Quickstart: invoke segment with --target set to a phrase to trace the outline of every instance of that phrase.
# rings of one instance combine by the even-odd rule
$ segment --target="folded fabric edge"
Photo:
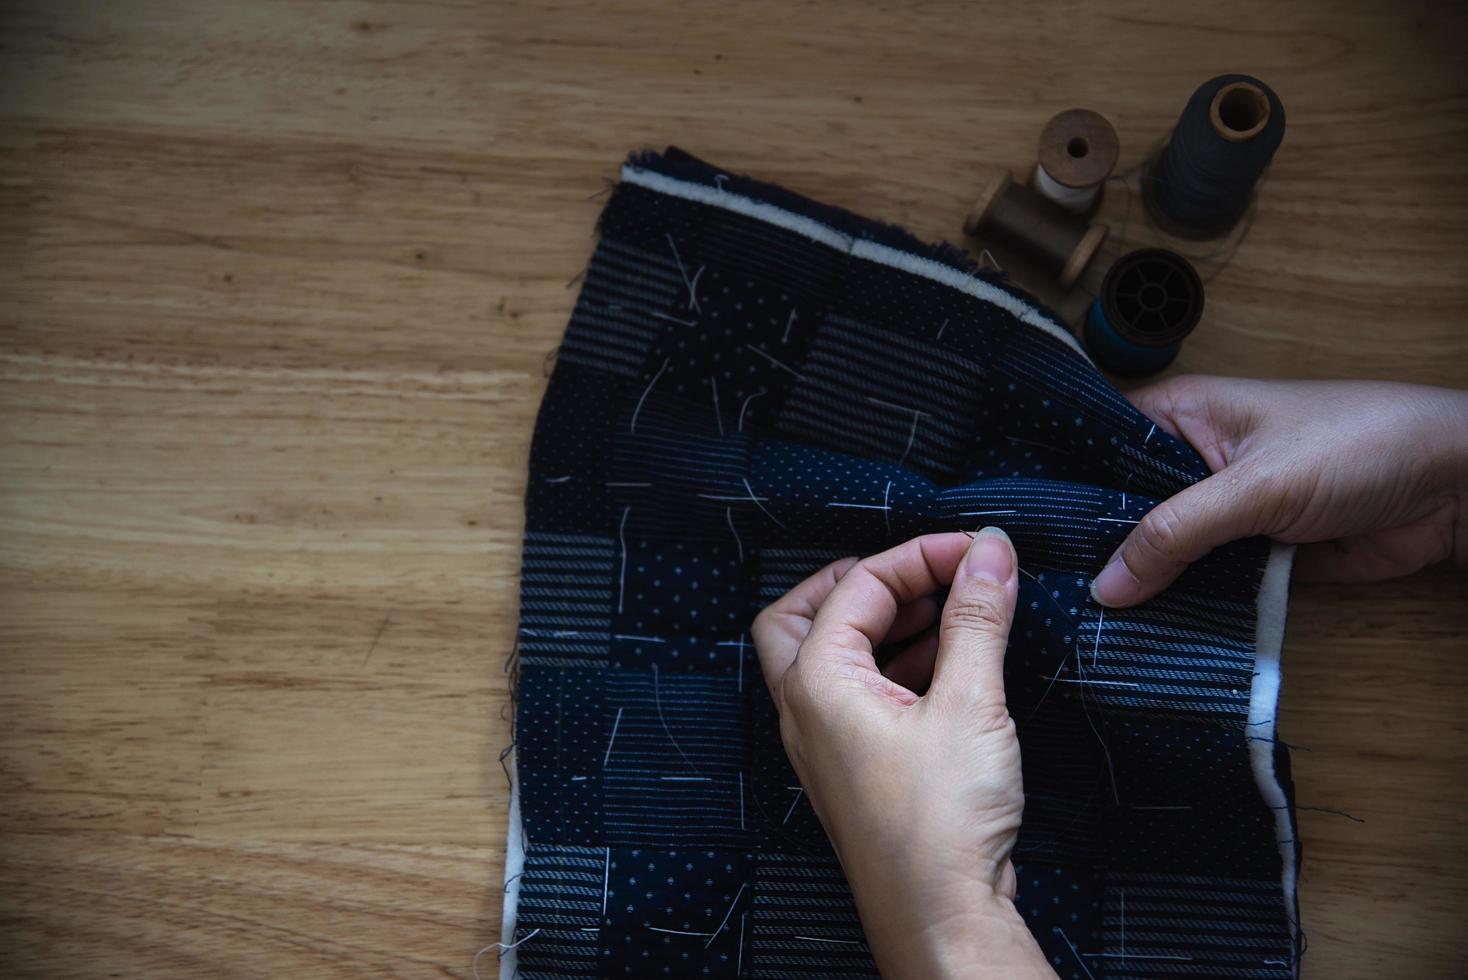
[[[519,784],[516,754],[514,750],[506,760],[510,781],[510,804],[507,827],[505,870],[505,888],[499,941],[508,947],[513,944],[517,918],[518,894],[523,875],[525,857],[524,846],[524,832],[521,820]],[[500,959],[499,980],[513,980],[518,968],[518,949],[505,949]]]
[[[647,166],[661,159],[655,154],[640,154],[622,166],[621,181],[656,192],[737,213],[782,228],[837,251],[944,285],[1005,310],[1028,326],[1041,331],[1060,342],[1089,365],[1091,360],[1063,322],[1054,314],[1022,294],[976,274],[972,269],[944,257],[954,246],[925,247],[908,233],[887,232],[913,244],[896,247],[868,237],[857,237],[806,214],[752,195],[761,186],[753,181],[741,181],[739,187],[752,192],[748,194],[727,190],[717,178],[724,176],[705,164],[697,164],[707,170],[711,183],[683,179]],[[877,230],[885,227],[871,223]]]
[[[1281,885],[1286,917],[1290,925],[1292,947],[1291,972],[1299,975],[1299,919],[1297,894],[1298,856],[1292,804],[1276,770],[1276,725],[1281,683],[1281,659],[1291,570],[1296,548],[1292,546],[1273,542],[1256,601],[1256,632],[1255,675],[1252,681],[1247,731],[1254,738],[1250,743],[1251,768],[1261,797],[1274,813],[1276,834],[1282,866]]]

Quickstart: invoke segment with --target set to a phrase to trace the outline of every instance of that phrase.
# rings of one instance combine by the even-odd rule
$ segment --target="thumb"
[[[1139,522],[1091,584],[1092,598],[1105,607],[1127,607],[1143,602],[1165,589],[1192,563],[1222,544],[1263,532],[1264,495],[1241,478],[1236,468],[1220,471],[1158,504]]]
[[[978,532],[960,563],[942,613],[931,693],[961,701],[965,706],[994,709],[1002,716],[1005,706],[1003,663],[1018,591],[1016,554],[1007,535],[999,528],[987,527]]]

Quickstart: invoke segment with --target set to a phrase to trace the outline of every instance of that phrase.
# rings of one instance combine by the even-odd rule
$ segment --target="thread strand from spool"
[[[1064,289],[1071,288],[1106,238],[1108,230],[1105,225],[1092,225],[1054,204],[1035,191],[1016,183],[1008,172],[1000,171],[989,182],[968,215],[964,227],[968,234],[992,239],[1031,259],[1057,278]]]

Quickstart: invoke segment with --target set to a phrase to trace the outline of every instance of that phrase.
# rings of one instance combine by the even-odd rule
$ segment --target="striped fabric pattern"
[[[759,610],[837,557],[876,552],[920,533],[1000,525],[1015,542],[1023,574],[1005,681],[1023,752],[1027,810],[1016,852],[1017,908],[1061,977],[1295,977],[1299,958],[1295,884],[1298,868],[1287,754],[1274,729],[1290,553],[1257,539],[1217,549],[1161,596],[1133,610],[1101,610],[1088,587],[1108,556],[1152,506],[1208,474],[1202,459],[1137,412],[1092,366],[1061,322],[1001,277],[974,269],[959,253],[670,152],[631,159],[612,197],[540,411],[530,460],[517,658],[513,818],[508,852],[502,977],[871,977],[877,975],[842,871],[785,753],[747,629]]]

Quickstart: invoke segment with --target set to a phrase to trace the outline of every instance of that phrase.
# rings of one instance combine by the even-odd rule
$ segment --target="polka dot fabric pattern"
[[[600,234],[539,415],[530,462],[521,596],[512,814],[502,977],[873,977],[876,973],[845,879],[783,750],[747,627],[762,607],[834,558],[872,553],[920,533],[1000,525],[1015,542],[1023,572],[1005,679],[1023,750],[1027,811],[1015,856],[1019,909],[1060,977],[1294,977],[1298,964],[1295,837],[1287,754],[1273,729],[1290,553],[1259,538],[1223,547],[1196,564],[1165,594],[1134,610],[1101,610],[1088,587],[1115,547],[1155,503],[1208,475],[1202,459],[1139,413],[1095,370],[1060,321],[1002,278],[973,268],[961,253],[712,167],[674,150],[632,157],[600,220]]]

